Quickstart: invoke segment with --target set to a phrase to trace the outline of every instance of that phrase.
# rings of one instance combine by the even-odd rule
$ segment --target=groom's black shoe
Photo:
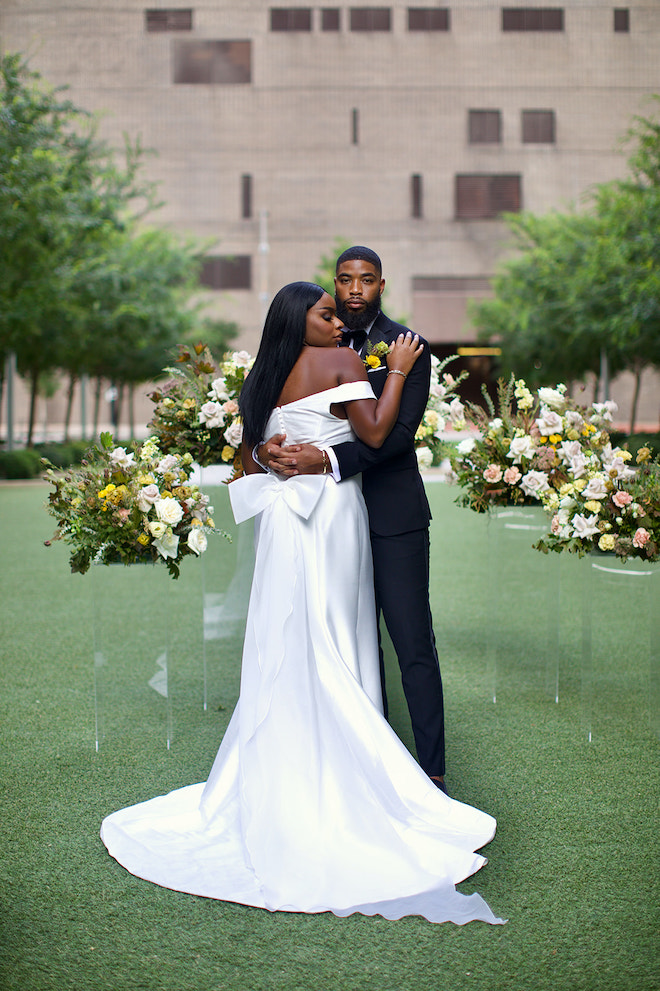
[[[447,788],[443,780],[436,777],[430,777],[435,786],[439,789],[446,795],[449,797]]]

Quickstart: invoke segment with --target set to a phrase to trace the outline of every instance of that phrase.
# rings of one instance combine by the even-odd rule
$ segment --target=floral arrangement
[[[123,447],[114,447],[111,433],[103,433],[100,447],[93,447],[83,460],[80,468],[62,473],[44,459],[48,469],[44,476],[55,488],[47,504],[48,512],[57,519],[57,529],[47,545],[62,539],[72,547],[70,562],[72,572],[84,574],[92,563],[106,564],[117,563],[164,562],[173,578],[178,578],[181,560],[188,555],[198,557],[207,549],[207,534],[215,530],[209,498],[190,482],[192,455],[164,454],[153,436],[129,452]]]
[[[242,471],[240,452],[243,431],[237,398],[254,359],[247,351],[227,352],[218,368],[205,344],[198,344],[191,350],[182,347],[175,367],[165,368],[172,377],[167,384],[151,393],[150,397],[157,406],[149,426],[157,438],[163,454],[191,455],[196,464],[202,467],[221,462],[233,465],[232,477],[238,477]]]
[[[630,467],[631,453],[604,443],[601,449],[585,453],[574,449],[564,442],[557,450],[558,463],[551,473],[553,485],[541,493],[542,505],[552,516],[549,533],[534,546],[543,552],[568,550],[581,556],[593,550],[614,554],[624,560],[631,557],[657,562],[660,552],[660,460],[651,458],[651,451],[646,447],[639,448],[636,459],[637,468]]]
[[[415,435],[415,445],[418,462],[422,469],[439,464],[448,453],[449,446],[442,436],[449,428],[459,432],[465,429],[465,408],[457,394],[458,387],[468,376],[468,371],[463,371],[456,377],[444,371],[447,365],[459,356],[452,355],[441,361],[432,353],[431,358],[431,380],[428,400],[424,414]]]
[[[367,369],[374,369],[379,368],[385,363],[386,357],[390,350],[388,345],[383,341],[374,344],[368,340],[365,355],[363,361]]]
[[[544,494],[560,488],[568,480],[567,468],[599,457],[610,441],[605,427],[616,408],[614,403],[593,404],[589,408],[581,407],[567,396],[565,386],[560,384],[553,388],[540,388],[535,397],[523,381],[512,376],[508,382],[500,379],[497,390],[497,408],[485,390],[486,409],[471,403],[467,406],[466,417],[478,431],[477,437],[465,439],[458,444],[452,457],[458,484],[465,490],[457,502],[478,512],[484,512],[496,505],[522,505],[539,504]]]

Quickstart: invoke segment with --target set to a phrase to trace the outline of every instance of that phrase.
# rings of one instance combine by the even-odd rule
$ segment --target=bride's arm
[[[247,474],[265,473],[264,468],[257,464],[252,457],[252,448],[247,445],[244,440],[241,445],[241,457],[244,473]]]
[[[387,357],[388,373],[382,394],[378,400],[368,399],[345,402],[344,406],[353,429],[358,438],[373,448],[380,448],[389,434],[397,419],[404,385],[407,375],[422,352],[424,344],[420,344],[418,336],[408,332],[405,336],[400,334]]]

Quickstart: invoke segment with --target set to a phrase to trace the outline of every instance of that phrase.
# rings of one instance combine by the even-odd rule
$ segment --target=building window
[[[628,8],[618,8],[613,10],[613,24],[614,32],[628,33],[630,30],[630,13]]]
[[[422,175],[418,174],[412,174],[410,186],[411,194],[411,216],[418,219],[423,217],[423,182]]]
[[[178,9],[149,9],[145,10],[145,28],[147,32],[180,31],[188,31],[192,30],[192,9],[176,8]]]
[[[251,41],[174,41],[174,82],[182,84],[227,84],[251,82]]]
[[[564,31],[564,13],[563,8],[502,8],[502,31]]]
[[[489,143],[501,144],[501,112],[497,110],[468,110],[468,140],[470,144]]]
[[[449,31],[449,9],[437,7],[408,7],[408,31]]]
[[[223,257],[208,257],[204,260],[200,276],[200,283],[207,288],[218,290],[224,290],[251,289],[251,255],[235,255]]]
[[[358,145],[359,141],[359,111],[357,108],[353,108],[351,116],[351,143],[354,145]]]
[[[555,144],[555,115],[553,110],[522,110],[522,143],[536,143]]]
[[[271,31],[311,31],[311,8],[271,8],[270,13],[270,25]]]
[[[339,8],[321,8],[321,29],[324,31],[340,31],[340,12]]]
[[[383,7],[363,8],[350,8],[350,29],[353,31],[391,31],[391,13],[390,8]]]
[[[241,177],[241,215],[243,219],[248,219],[253,216],[252,203],[252,176],[249,174],[243,174]]]
[[[521,207],[521,175],[456,175],[455,180],[455,219],[493,219],[503,212],[518,212]]]

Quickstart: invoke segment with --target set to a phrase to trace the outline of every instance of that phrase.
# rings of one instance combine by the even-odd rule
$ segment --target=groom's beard
[[[380,311],[381,305],[381,301],[380,296],[371,303],[368,303],[363,311],[357,312],[348,308],[336,298],[336,310],[337,316],[348,330],[363,330],[369,326],[375,319]]]

